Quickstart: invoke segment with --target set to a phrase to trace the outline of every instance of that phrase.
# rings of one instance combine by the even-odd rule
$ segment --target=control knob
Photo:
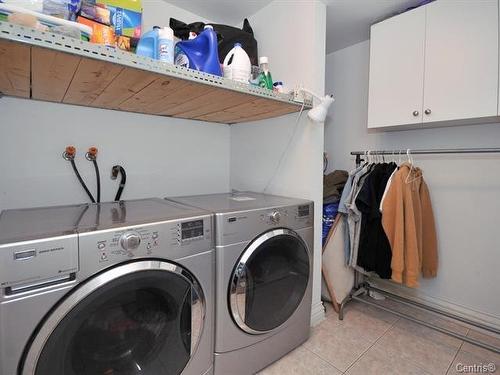
[[[123,249],[127,251],[134,250],[138,248],[141,242],[141,238],[138,234],[130,232],[123,234],[120,239],[120,243]]]
[[[274,211],[269,215],[271,222],[275,223],[279,223],[281,216],[280,212],[278,211]]]

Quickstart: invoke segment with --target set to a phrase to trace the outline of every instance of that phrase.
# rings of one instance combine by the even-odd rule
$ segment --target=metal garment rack
[[[408,306],[414,307],[444,316],[493,333],[500,334],[500,329],[483,324],[451,313],[383,290],[371,285],[366,281],[364,281],[364,275],[355,269],[355,276],[354,287],[350,294],[342,301],[339,311],[339,319],[343,320],[344,310],[347,303],[353,300],[375,307],[416,323],[472,344],[500,354],[500,348],[457,333],[451,330],[436,325],[430,322],[419,319],[386,306],[377,303],[367,297],[370,291],[378,293],[390,300],[398,302]],[[361,151],[353,151],[349,154],[356,156],[356,167],[360,166],[365,159],[373,155],[389,155],[397,157],[401,156],[412,155],[449,154],[500,154],[500,148],[458,148],[456,149],[418,149]]]

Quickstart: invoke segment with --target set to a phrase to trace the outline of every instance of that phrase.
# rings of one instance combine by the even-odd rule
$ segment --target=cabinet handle
[[[417,110],[413,111],[413,116],[415,117],[419,116],[419,111],[415,111]]]
[[[427,109],[423,112],[427,115],[430,115],[431,114],[431,110],[429,109]]]

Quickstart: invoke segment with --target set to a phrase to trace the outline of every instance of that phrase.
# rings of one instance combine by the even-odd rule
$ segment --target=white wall
[[[143,32],[148,31],[154,26],[168,26],[171,17],[188,24],[194,22],[202,21],[205,22],[209,22],[204,18],[169,3],[164,0],[142,0],[143,10],[143,23],[142,28]]]
[[[102,190],[102,201],[113,200],[118,183],[110,179],[111,167],[115,164],[122,164],[127,172],[127,183],[122,199],[130,199],[157,196],[209,193],[227,191],[229,187],[229,149],[230,133],[229,126],[122,112],[9,98],[3,98],[0,102],[0,112],[2,116],[0,123],[0,172],[0,209],[86,202],[87,197],[74,175],[70,164],[61,157],[66,145],[76,145],[78,152],[77,165],[92,192],[96,191],[93,165],[83,157],[89,146],[99,147],[98,161],[101,170]]]
[[[323,310],[320,299],[321,279],[321,229],[323,125],[311,123],[304,112],[294,136],[281,164],[279,162],[294,132],[297,114],[289,115],[275,119],[231,126],[231,187],[240,190],[263,191],[268,184],[267,193],[310,199],[315,201],[315,234],[313,287],[313,323],[321,319]],[[270,68],[274,80],[282,80],[288,88],[298,84],[320,93],[324,93],[324,72],[326,8],[321,1],[293,2],[276,0],[249,18],[259,44],[259,55],[270,57]],[[294,25],[299,26],[301,32],[295,32]]]
[[[92,164],[83,157],[89,145],[99,147],[99,164],[101,169],[102,191],[102,201],[113,200],[118,182],[110,180],[110,169],[115,164],[122,164],[127,172],[127,184],[122,198],[129,199],[157,196],[196,194],[229,191],[229,156],[230,128],[226,125],[168,118],[10,98],[1,98],[0,103],[1,120],[0,125],[0,209],[86,202],[88,199],[73,173],[70,164],[62,159],[61,155],[66,145],[75,145],[78,150],[77,164],[91,191],[95,192],[95,179]],[[186,22],[199,21],[200,17],[160,0],[144,0],[143,30],[148,30],[154,25],[168,25],[170,16]]]
[[[423,281],[418,291],[402,290],[404,292],[484,320],[500,326],[500,300],[499,295],[500,275],[500,255],[497,235],[500,218],[500,155],[471,155],[431,156],[414,156],[418,165],[422,167],[425,178],[430,188],[437,225],[439,244],[439,270],[437,278]],[[391,132],[369,133],[367,129],[368,74],[369,66],[369,42],[366,41],[328,55],[326,69],[326,90],[335,93],[336,100],[331,109],[325,130],[325,147],[330,159],[329,171],[336,169],[352,169],[355,160],[348,153],[353,150],[378,149],[480,147],[500,147],[500,126],[496,124],[466,126]]]

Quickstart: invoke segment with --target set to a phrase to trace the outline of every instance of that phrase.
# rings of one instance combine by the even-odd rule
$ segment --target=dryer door
[[[309,252],[306,245],[296,232],[286,229],[276,229],[265,233],[250,243],[241,256],[233,272],[229,289],[229,306],[231,314],[235,322],[243,331],[253,334],[260,334],[269,332],[276,329],[282,325],[289,319],[300,304],[306,291],[310,273],[310,263]]]
[[[125,264],[106,271],[81,284],[57,305],[41,324],[26,352],[24,362],[20,367],[22,375],[87,375],[180,374],[195,352],[203,327],[205,312],[204,296],[197,281],[188,271],[177,265],[163,261],[144,260]]]

